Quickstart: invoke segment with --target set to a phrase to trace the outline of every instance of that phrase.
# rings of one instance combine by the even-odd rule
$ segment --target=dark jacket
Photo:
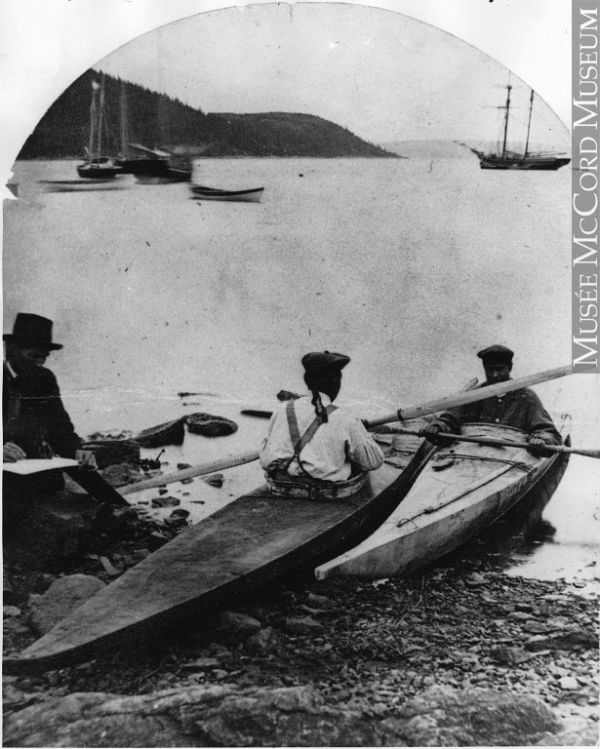
[[[55,376],[48,368],[38,367],[33,375],[13,377],[5,362],[3,369],[3,443],[11,441],[23,448],[29,458],[48,457],[48,445],[54,454],[74,459],[76,450],[80,449],[82,444],[63,405]]]
[[[436,420],[443,430],[454,433],[459,431],[462,423],[494,423],[518,428],[532,436],[540,437],[549,444],[560,445],[562,440],[550,416],[543,406],[538,396],[528,388],[524,388],[455,408],[442,413]]]

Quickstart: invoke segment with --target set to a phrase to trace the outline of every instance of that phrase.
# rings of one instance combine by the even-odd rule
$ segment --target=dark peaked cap
[[[350,357],[344,355],[339,353],[325,351],[323,352],[312,352],[305,355],[301,360],[307,374],[316,375],[324,375],[336,371],[340,372],[350,361]]]
[[[489,364],[493,365],[495,364],[511,366],[514,352],[505,346],[499,345],[492,345],[478,352],[477,355],[482,360],[484,365]]]
[[[62,344],[52,343],[52,328],[53,324],[50,319],[35,314],[25,313],[17,313],[14,323],[12,334],[4,334],[2,339],[25,345],[36,346],[50,350],[57,350],[63,348]]]

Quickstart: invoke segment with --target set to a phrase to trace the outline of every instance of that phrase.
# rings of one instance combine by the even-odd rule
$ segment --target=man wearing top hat
[[[27,313],[17,313],[12,333],[2,335],[5,342],[5,360],[3,366],[3,462],[12,462],[25,458],[42,458],[54,455],[77,459],[82,467],[96,468],[96,461],[93,452],[82,449],[82,444],[63,405],[55,375],[43,365],[51,351],[61,349],[63,345],[52,342],[52,321],[44,317]]]
[[[528,451],[535,456],[545,456],[553,454],[543,448],[547,445],[560,445],[562,440],[550,416],[543,406],[538,396],[527,387],[445,411],[423,431],[430,441],[437,443],[436,436],[441,432],[458,433],[462,423],[492,423],[510,426],[528,433]],[[509,380],[514,353],[507,347],[500,345],[492,345],[478,352],[477,356],[481,359],[487,380],[479,387],[484,387]]]
[[[311,394],[283,404],[272,415],[267,434],[260,449],[260,463],[269,476],[283,471],[287,477],[330,482],[343,482],[348,480],[354,472],[363,472],[377,469],[383,463],[383,454],[360,420],[348,412],[333,405],[341,388],[342,370],[350,361],[348,356],[326,351],[308,353],[302,359],[305,382]]]

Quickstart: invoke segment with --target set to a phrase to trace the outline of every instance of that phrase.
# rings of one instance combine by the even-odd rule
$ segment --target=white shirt
[[[304,468],[313,478],[332,481],[344,481],[350,477],[353,463],[364,471],[374,470],[383,464],[384,457],[382,451],[369,434],[360,420],[343,408],[339,408],[328,415],[328,422],[320,425],[312,439],[299,454]],[[273,467],[276,461],[289,459],[294,453],[286,412],[287,402],[283,402],[272,415],[266,436],[262,443],[260,451],[260,464],[267,471]],[[315,409],[308,395],[293,401],[300,435],[303,435],[315,418]],[[295,459],[287,470],[290,475],[306,475]],[[324,407],[328,406],[331,402],[328,396],[322,393],[321,398]]]

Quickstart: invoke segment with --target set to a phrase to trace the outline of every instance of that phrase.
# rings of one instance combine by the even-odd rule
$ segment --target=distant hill
[[[202,156],[361,157],[396,157],[393,153],[362,140],[345,128],[314,115],[276,112],[256,114],[205,113],[164,95],[130,83],[125,83],[128,135],[128,142],[141,143],[147,147],[194,151],[201,147],[209,146]],[[18,157],[22,159],[49,158],[74,158],[82,156],[89,137],[89,110],[93,80],[98,80],[99,74],[89,69],[73,83],[49,108],[25,143]],[[105,108],[107,127],[106,155],[121,154],[120,120],[122,81],[106,75],[105,82]]]

